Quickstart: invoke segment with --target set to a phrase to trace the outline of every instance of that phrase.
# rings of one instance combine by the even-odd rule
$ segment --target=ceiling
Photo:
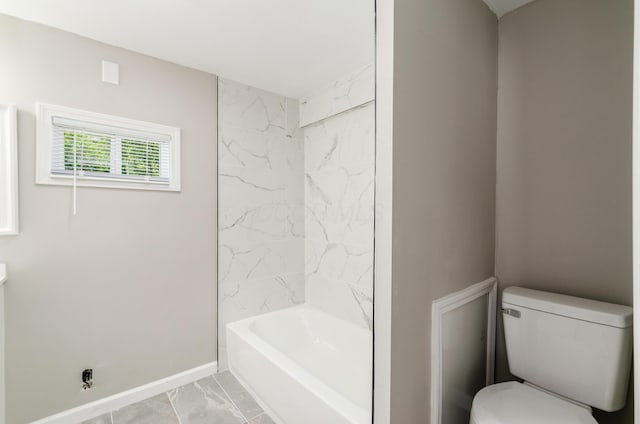
[[[534,0],[484,0],[491,10],[500,18],[505,14],[514,10],[524,5],[533,1]]]
[[[374,61],[374,0],[58,0],[0,0],[0,12],[65,30],[103,42],[218,75],[294,98],[299,98],[327,85],[339,77]],[[534,0],[483,0],[499,17]]]
[[[27,20],[41,23],[103,42],[225,77],[257,87],[296,98],[323,87],[344,74],[372,62],[374,57],[374,0],[58,0],[0,0],[0,12]]]

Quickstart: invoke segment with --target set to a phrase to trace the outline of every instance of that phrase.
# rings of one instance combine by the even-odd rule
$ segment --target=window
[[[176,128],[123,118],[51,105],[38,104],[37,160],[37,184],[47,184],[180,191],[179,161],[180,147],[180,130]]]

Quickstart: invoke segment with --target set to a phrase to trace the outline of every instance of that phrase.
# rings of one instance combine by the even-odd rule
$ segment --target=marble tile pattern
[[[166,393],[164,393],[148,399],[144,401],[132,404],[118,410],[112,411],[112,416],[113,424],[128,424],[132,423],[139,424],[179,424],[178,418]]]
[[[84,421],[80,424],[112,424],[112,420],[111,413],[107,413],[97,417],[90,420]]]
[[[223,424],[240,424],[245,422],[244,416],[234,404],[215,378],[211,376],[179,388],[169,392],[169,398],[174,406],[181,423],[198,424],[216,423]]]
[[[263,414],[249,421],[248,424],[275,424],[275,422],[271,419],[269,415],[265,414]]]
[[[354,71],[339,79],[329,86],[323,88],[317,92],[300,99],[300,124],[302,128],[313,123],[372,101],[375,96],[375,68],[373,64],[370,64]]]
[[[372,329],[373,299],[374,169],[375,152],[374,107],[373,102],[368,102],[316,122],[304,128],[305,216],[305,284],[306,302],[334,315]],[[324,98],[332,97],[329,92]]]
[[[219,349],[218,362],[223,371],[227,366],[225,325],[230,322],[304,302],[304,214],[304,164],[302,134],[298,122],[298,101],[221,78],[218,83],[218,105],[219,241],[219,323]]]
[[[228,370],[202,379],[170,391],[127,406],[84,422],[81,424],[274,424],[273,420],[267,415],[246,390]]]

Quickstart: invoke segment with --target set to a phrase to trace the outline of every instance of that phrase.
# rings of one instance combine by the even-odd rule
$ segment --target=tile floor
[[[82,423],[83,424],[274,424],[270,417],[266,414],[247,391],[228,370],[142,401],[111,412]]]

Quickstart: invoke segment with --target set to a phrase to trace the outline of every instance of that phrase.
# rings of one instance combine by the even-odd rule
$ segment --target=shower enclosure
[[[291,98],[223,78],[218,81],[218,358],[220,371],[229,369],[254,396],[275,421],[283,423],[371,423],[373,335],[373,281],[374,235],[375,101],[372,29],[370,61],[354,69],[340,70],[340,76],[298,98]]]

